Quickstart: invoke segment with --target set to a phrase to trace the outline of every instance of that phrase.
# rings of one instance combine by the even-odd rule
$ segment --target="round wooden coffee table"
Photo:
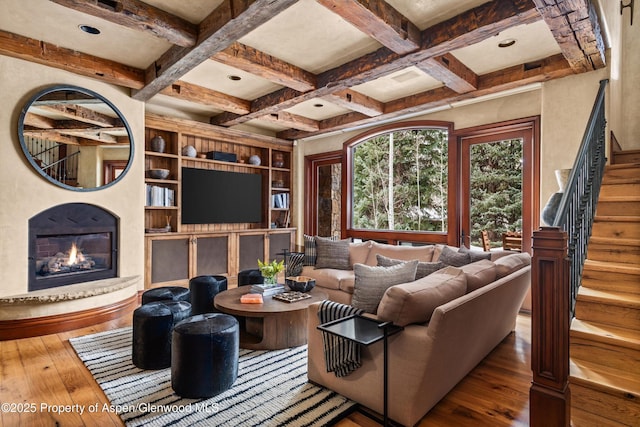
[[[308,293],[312,297],[299,301],[290,303],[273,299],[272,297],[265,297],[263,304],[244,304],[240,302],[240,297],[250,291],[250,286],[243,286],[218,293],[214,299],[214,306],[222,312],[233,315],[240,321],[240,347],[248,349],[280,349],[303,345],[307,343],[307,309],[310,304],[327,299],[328,295],[324,292],[315,288]]]

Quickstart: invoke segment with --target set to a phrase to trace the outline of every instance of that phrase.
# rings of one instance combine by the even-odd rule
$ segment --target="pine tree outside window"
[[[400,129],[376,135],[363,140],[352,146],[352,176],[351,229],[410,232],[430,232],[447,233],[449,177],[448,164],[448,149],[449,137],[447,128],[421,127],[420,128]]]

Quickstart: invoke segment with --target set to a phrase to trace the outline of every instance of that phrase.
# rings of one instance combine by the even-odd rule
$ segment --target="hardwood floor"
[[[102,405],[108,402],[101,390],[77,356],[68,341],[70,337],[80,336],[130,325],[132,317],[130,313],[118,319],[78,330],[45,336],[0,342],[0,426],[123,426],[117,414],[102,411]],[[531,380],[530,359],[530,317],[521,314],[518,318],[516,333],[508,336],[486,359],[463,380],[435,407],[421,421],[418,427],[435,426],[459,427],[470,426],[529,426],[528,392]],[[364,415],[355,413],[339,423],[340,427],[366,427],[379,425]],[[97,404],[100,410],[88,411]],[[83,415],[77,410],[81,407],[85,408]]]

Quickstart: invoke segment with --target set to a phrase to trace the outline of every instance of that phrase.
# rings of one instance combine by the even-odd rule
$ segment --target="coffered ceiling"
[[[2,0],[0,7],[0,53],[62,69],[130,89],[133,98],[146,102],[147,111],[160,114],[186,116],[223,126],[240,126],[287,139],[295,139],[395,118],[463,100],[497,94],[534,83],[604,67],[604,47],[595,10],[589,0],[188,0]],[[94,27],[100,34],[83,33],[81,26]]]

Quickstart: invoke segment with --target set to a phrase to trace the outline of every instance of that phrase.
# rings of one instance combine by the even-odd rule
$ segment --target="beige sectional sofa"
[[[413,426],[515,328],[516,318],[530,287],[530,259],[528,254],[501,253],[493,254],[494,260],[480,260],[458,267],[449,266],[417,280],[392,286],[385,291],[375,312],[368,315],[404,326],[404,331],[389,338],[389,415],[391,419],[406,426]],[[324,358],[322,334],[317,328],[319,303],[309,306],[308,323],[308,377],[310,381],[327,387],[381,414],[383,410],[383,343],[379,342],[361,349],[361,366],[346,377],[337,377],[331,372],[327,372]],[[367,243],[351,244],[349,248],[351,264],[376,265],[380,255],[391,259],[402,260],[420,259],[424,265],[438,261],[444,246],[429,246],[414,248]],[[328,293],[330,299],[347,304],[351,303],[356,287],[366,286],[353,270],[324,268],[318,269],[307,265],[302,274],[315,278],[318,286]],[[453,247],[445,251],[451,254]]]

